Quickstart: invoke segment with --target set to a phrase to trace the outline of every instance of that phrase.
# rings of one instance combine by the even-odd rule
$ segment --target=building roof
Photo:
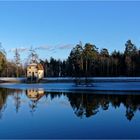
[[[38,70],[44,70],[43,66],[41,66],[43,65],[39,63],[37,66]]]
[[[32,63],[27,66],[36,66],[38,64],[34,63]]]
[[[39,64],[33,63],[32,63],[28,65],[28,67],[33,66],[37,66],[37,69],[40,70],[44,70],[43,66],[41,65],[43,64],[37,63]]]

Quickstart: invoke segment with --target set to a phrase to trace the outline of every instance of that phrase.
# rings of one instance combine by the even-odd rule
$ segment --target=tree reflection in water
[[[66,96],[67,97],[69,102],[73,109],[75,114],[79,117],[81,118],[85,116],[85,117],[89,117],[95,115],[99,112],[100,108],[103,110],[108,110],[110,106],[115,108],[119,108],[122,103],[126,109],[126,117],[129,121],[130,120],[134,117],[134,113],[138,110],[139,112],[140,108],[140,93],[136,95],[134,94],[136,93],[132,93],[129,95],[123,95],[123,93],[119,94],[114,93],[110,94],[101,94],[95,93],[91,94],[81,93],[61,93],[55,92],[57,93],[48,93],[47,92],[46,97],[50,96],[52,101],[56,97]]]
[[[41,100],[43,96],[47,98],[50,98],[51,101],[56,98],[58,98],[58,99],[63,96],[67,97],[66,99],[68,100],[76,115],[76,116],[81,118],[86,117],[90,117],[95,115],[101,110],[109,110],[110,106],[115,108],[119,108],[121,104],[126,108],[125,117],[130,121],[132,120],[134,116],[136,111],[140,111],[140,93],[136,94],[138,95],[133,95],[136,93],[132,93],[128,95],[118,94],[117,96],[115,93],[105,94],[105,91],[104,94],[92,93],[88,94],[84,93],[71,93],[53,92],[44,92],[44,90],[42,89],[37,90],[33,89],[26,90],[26,92],[20,91],[22,90],[6,89],[0,89],[0,117],[2,117],[2,113],[3,114],[6,107],[7,100],[8,96],[13,96],[15,101],[15,109],[18,114],[18,112],[19,108],[24,104],[21,104],[21,97],[22,93],[25,93],[27,98],[31,101],[29,105],[30,109],[31,107],[31,112],[35,112],[37,108],[37,103],[38,105],[39,100]]]
[[[22,91],[20,90],[11,89],[1,88],[0,91],[0,118],[2,118],[3,113],[5,110],[7,106],[7,99],[9,95],[11,95],[15,97],[15,95],[16,97],[18,93]],[[15,98],[15,102],[16,110],[17,111],[19,107],[19,99],[17,103],[17,98]]]
[[[131,120],[134,116],[135,112],[138,110],[140,110],[140,95],[120,95],[98,94],[67,94],[67,96],[71,105],[74,110],[76,115],[82,117],[84,116],[89,117],[96,114],[99,110],[101,108],[103,110],[108,110],[110,105],[115,108],[120,107],[121,103],[122,104],[125,106],[126,110],[126,116],[128,120]],[[82,114],[81,112],[82,110]]]

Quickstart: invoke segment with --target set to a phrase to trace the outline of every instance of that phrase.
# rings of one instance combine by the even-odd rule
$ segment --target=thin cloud
[[[55,46],[49,45],[44,45],[37,47],[32,47],[32,50],[36,50],[35,51],[39,50],[43,50],[46,51],[44,50],[54,53],[56,53],[56,50],[64,50],[71,49],[75,46],[72,44],[66,44],[62,45],[58,44],[60,45],[53,45]],[[23,52],[30,51],[31,48],[29,46],[28,48],[24,47],[18,47],[20,48],[13,48],[8,51],[10,52],[14,52],[17,50],[15,49],[19,50],[17,51],[21,53]]]
[[[34,49],[46,50],[50,50],[50,46],[46,45],[44,46],[40,46]]]
[[[8,51],[11,52],[15,52],[17,50],[19,52],[24,52],[30,50],[27,48],[22,47],[18,48],[13,48]]]
[[[75,46],[72,44],[64,44],[66,45],[62,45],[58,46],[58,49],[62,50],[71,49]]]
[[[43,50],[54,51],[59,49],[60,50],[72,49],[74,45],[72,44],[66,44],[62,45],[58,44],[60,45],[53,45],[55,46],[47,45],[38,47],[35,49]]]

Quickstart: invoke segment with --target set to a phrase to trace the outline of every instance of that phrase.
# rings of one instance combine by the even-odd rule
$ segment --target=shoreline
[[[42,79],[45,81],[38,83],[28,83],[22,82],[26,79],[25,78],[7,79],[8,78],[4,79],[1,80],[5,80],[4,82],[0,83],[0,87],[3,88],[21,89],[25,90],[30,89],[34,89],[39,90],[41,89],[45,91],[56,92],[87,92],[106,91],[115,91],[120,92],[118,91],[136,92],[140,92],[140,77],[120,77],[116,78],[112,77],[108,78],[102,77],[102,78],[97,77],[95,78],[88,78],[89,82],[87,83],[85,83],[85,78],[81,79],[81,81],[75,82],[75,78],[52,78]],[[8,80],[10,81],[10,82],[5,81]]]
[[[140,77],[86,77],[88,78],[84,77],[79,78],[77,77],[78,78],[72,77],[46,77],[48,78],[44,78],[37,83],[58,83],[56,82],[61,83],[83,83],[90,82],[88,83],[104,82],[140,82]],[[26,83],[27,81],[27,79],[25,78],[8,77],[7,77],[0,77],[0,83]]]

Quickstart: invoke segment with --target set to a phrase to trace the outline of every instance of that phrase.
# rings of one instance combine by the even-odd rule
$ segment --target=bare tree
[[[15,59],[16,69],[16,77],[19,77],[19,72],[20,60],[20,55],[17,48],[15,50],[15,57],[14,55]]]
[[[2,72],[6,66],[6,53],[3,47],[2,46],[1,42],[0,45],[0,73],[2,73]]]
[[[30,51],[30,53],[29,57],[30,63],[37,63],[38,61],[38,54],[36,52],[36,48],[31,47],[29,51]]]

